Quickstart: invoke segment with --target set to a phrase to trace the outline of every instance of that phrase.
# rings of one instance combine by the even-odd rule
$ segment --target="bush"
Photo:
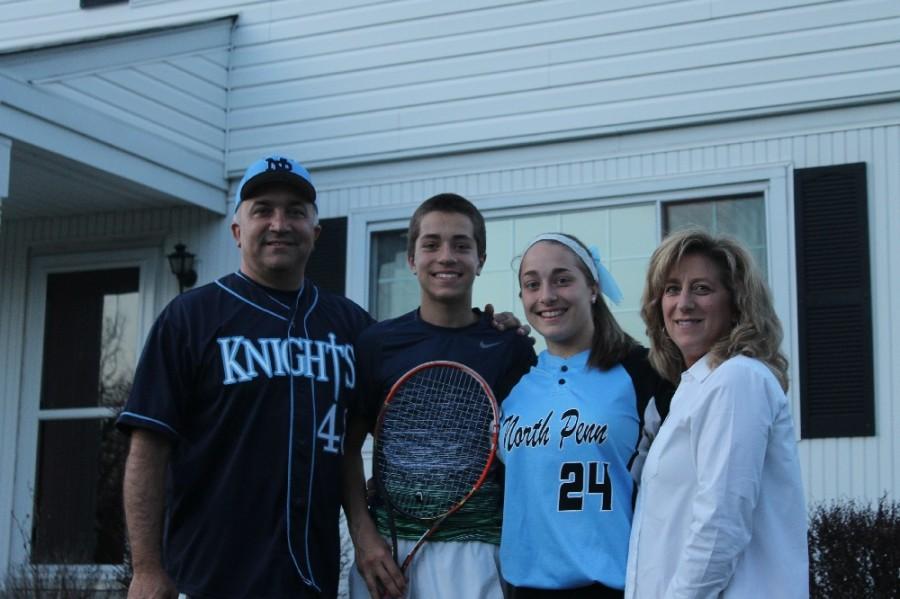
[[[884,495],[875,506],[858,504],[854,501],[836,502],[814,508],[811,514],[809,533],[810,573],[810,585],[811,597],[825,599],[839,598],[880,599],[900,597],[900,504],[888,501]]]
[[[86,555],[71,547],[59,548],[53,551],[44,550],[37,563],[31,560],[20,564],[12,564],[4,579],[0,581],[0,599],[122,599],[126,598],[131,576],[130,549],[126,543],[121,552],[122,564],[77,563],[80,557],[92,558],[92,553]],[[25,525],[14,519],[22,540],[22,550],[27,555],[32,555],[29,539],[30,524]],[[115,521],[115,526],[107,526],[106,529],[116,531],[116,527],[125,527],[121,517]],[[125,532],[117,532],[121,539]]]
[[[5,599],[123,599],[127,594],[127,586],[123,586],[122,578],[124,566],[116,566],[113,571],[105,571],[98,566],[82,566],[68,565],[46,566],[29,564],[14,568],[8,574],[4,584],[0,589],[0,598]]]

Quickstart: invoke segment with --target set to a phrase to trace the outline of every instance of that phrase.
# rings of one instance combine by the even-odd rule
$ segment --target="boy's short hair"
[[[452,193],[440,193],[426,200],[416,209],[410,220],[408,230],[407,253],[411,259],[415,253],[415,245],[421,229],[421,222],[426,214],[433,212],[459,213],[469,218],[473,226],[473,233],[479,258],[483,259],[486,255],[486,235],[485,222],[483,216],[474,204],[462,196]]]

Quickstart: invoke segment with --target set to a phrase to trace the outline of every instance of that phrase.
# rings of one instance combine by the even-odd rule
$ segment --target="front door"
[[[28,566],[60,565],[97,566],[122,564],[125,551],[121,485],[127,438],[115,430],[114,421],[130,390],[136,360],[152,314],[156,253],[149,250],[103,255],[44,257],[33,260],[26,329],[26,354],[20,411],[20,439],[16,478],[16,520],[12,534],[20,536],[20,551],[13,561]]]

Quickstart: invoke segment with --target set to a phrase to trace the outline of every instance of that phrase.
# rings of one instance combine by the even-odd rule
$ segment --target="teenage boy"
[[[420,307],[405,315],[373,325],[360,336],[357,347],[360,400],[351,411],[345,442],[344,477],[344,502],[357,563],[350,576],[351,599],[399,597],[408,591],[408,599],[431,599],[469,597],[490,599],[504,596],[498,566],[498,549],[501,521],[501,495],[496,473],[458,512],[449,517],[416,556],[409,570],[409,585],[404,578],[385,539],[390,536],[384,506],[376,505],[370,516],[361,451],[366,435],[373,431],[378,411],[392,385],[407,371],[424,362],[434,360],[454,360],[475,369],[489,384],[500,401],[537,360],[529,339],[513,330],[499,331],[492,324],[489,316],[472,307],[472,287],[486,260],[486,236],[483,216],[472,203],[457,194],[443,193],[426,200],[412,215],[408,233],[408,263],[420,286]],[[423,524],[396,517],[401,561],[426,529]]]

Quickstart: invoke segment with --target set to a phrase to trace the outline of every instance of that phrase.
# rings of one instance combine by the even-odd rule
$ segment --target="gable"
[[[232,19],[220,19],[194,25],[15,53],[0,56],[0,73],[65,101],[89,108],[111,118],[165,138],[200,155],[221,162],[224,158],[226,119],[228,62]]]
[[[228,77],[232,18],[224,18],[189,25],[0,55],[0,137],[11,141],[9,195],[4,201],[4,216],[18,218],[190,204],[220,213],[225,211],[227,184],[224,172]]]

